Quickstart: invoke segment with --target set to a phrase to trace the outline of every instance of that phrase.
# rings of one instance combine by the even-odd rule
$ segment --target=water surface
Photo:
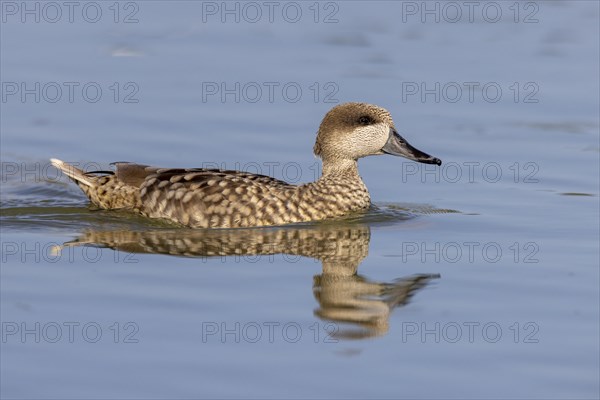
[[[1,116],[1,321],[0,396],[13,398],[599,398],[599,162],[598,3],[583,1],[514,3],[499,3],[503,17],[494,22],[490,3],[479,3],[471,21],[465,8],[458,22],[439,5],[439,21],[422,13],[421,2],[325,2],[314,4],[300,3],[302,18],[277,13],[252,22],[253,10],[228,2],[246,14],[222,16],[221,2],[122,2],[117,21],[109,4],[101,3],[102,17],[92,24],[76,13],[74,22],[21,21],[18,10],[3,8],[0,69],[3,92]],[[375,205],[369,211],[336,221],[257,229],[225,230],[191,230],[121,212],[93,209],[78,189],[48,163],[54,156],[90,169],[110,169],[109,162],[125,160],[170,167],[218,167],[264,173],[296,183],[314,180],[321,167],[311,152],[320,119],[335,103],[364,100],[389,108],[402,135],[414,146],[445,161],[441,167],[427,166],[388,156],[360,160],[360,169]],[[50,90],[69,82],[77,88],[71,102],[66,93],[54,103]],[[86,85],[101,88],[102,96],[94,103],[80,89]],[[40,83],[39,95],[7,94],[16,87],[34,88]]]

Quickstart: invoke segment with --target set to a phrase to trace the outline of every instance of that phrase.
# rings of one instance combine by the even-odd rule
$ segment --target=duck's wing
[[[283,181],[267,176],[237,171],[213,169],[165,169],[128,164],[123,166],[117,165],[117,176],[129,185],[138,185],[142,207],[141,211],[148,216],[168,219],[191,227],[226,227],[253,226],[258,218],[268,219],[275,216],[286,204],[287,189],[295,187]]]

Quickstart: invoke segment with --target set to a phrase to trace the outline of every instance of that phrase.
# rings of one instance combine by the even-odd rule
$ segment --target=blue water
[[[600,278],[599,5],[592,1],[476,2],[471,12],[462,2],[277,2],[272,10],[262,3],[158,1],[76,3],[71,22],[68,7],[34,3],[2,2],[0,32],[1,128],[1,288],[0,397],[13,398],[600,398]],[[258,172],[296,183],[314,180],[321,167],[311,151],[320,119],[332,106],[347,101],[367,101],[389,109],[401,134],[416,147],[443,160],[441,168],[391,157],[361,159],[360,170],[375,205],[369,212],[337,221],[263,229],[207,231],[186,230],[124,213],[91,209],[82,193],[46,161],[53,156],[93,170],[110,168],[109,162],[125,160],[168,167],[218,167]]]

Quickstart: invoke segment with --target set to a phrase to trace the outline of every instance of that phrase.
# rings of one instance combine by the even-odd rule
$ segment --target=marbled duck
[[[364,103],[345,103],[335,107],[326,114],[319,128],[314,149],[314,154],[323,160],[322,175],[317,181],[301,185],[294,185],[266,176],[237,171],[210,169],[180,169],[160,168],[126,162],[115,163],[116,171],[85,172],[60,160],[51,159],[52,164],[61,170],[79,186],[94,205],[106,209],[127,209],[151,218],[162,218],[193,228],[229,228],[278,225],[335,218],[368,208],[370,204],[369,193],[358,172],[357,160],[364,156],[387,154],[403,157],[423,163],[441,165],[441,160],[420,151],[408,144],[397,132],[389,112],[381,107]]]

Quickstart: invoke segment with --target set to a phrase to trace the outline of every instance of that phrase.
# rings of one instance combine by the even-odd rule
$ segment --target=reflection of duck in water
[[[359,275],[343,276],[328,273],[324,273],[314,277],[313,292],[321,307],[314,312],[319,318],[340,323],[346,323],[358,326],[362,329],[335,330],[331,335],[340,338],[357,339],[382,335],[388,332],[390,314],[394,308],[408,304],[413,294],[426,285],[433,279],[440,278],[439,274],[420,274],[398,279],[391,283],[373,282]]]
[[[129,209],[151,218],[163,218],[189,227],[206,228],[218,228],[268,226],[320,220],[343,216],[369,207],[371,203],[369,193],[358,172],[357,159],[372,155],[391,154],[424,163],[442,165],[440,160],[418,150],[406,142],[397,132],[391,117],[385,109],[365,103],[347,103],[335,107],[325,115],[318,132],[313,152],[323,160],[323,174],[317,181],[297,186],[266,176],[235,171],[200,169],[168,169],[123,162],[116,163],[116,171],[85,172],[57,159],[52,159],[51,163],[73,179],[95,205],[107,209]]]
[[[340,337],[368,337],[387,333],[389,316],[395,307],[407,304],[413,294],[438,275],[419,275],[397,280],[391,283],[373,282],[357,274],[358,266],[368,254],[370,238],[369,226],[354,224],[337,225],[321,224],[321,225],[252,229],[202,230],[183,230],[179,229],[146,231],[88,231],[77,239],[64,245],[99,245],[122,251],[138,253],[154,253],[196,257],[239,256],[284,254],[315,258],[322,262],[322,274],[314,277],[313,290],[320,307],[315,313],[320,318],[336,322],[355,324],[362,328],[360,332],[347,334],[341,332]]]

